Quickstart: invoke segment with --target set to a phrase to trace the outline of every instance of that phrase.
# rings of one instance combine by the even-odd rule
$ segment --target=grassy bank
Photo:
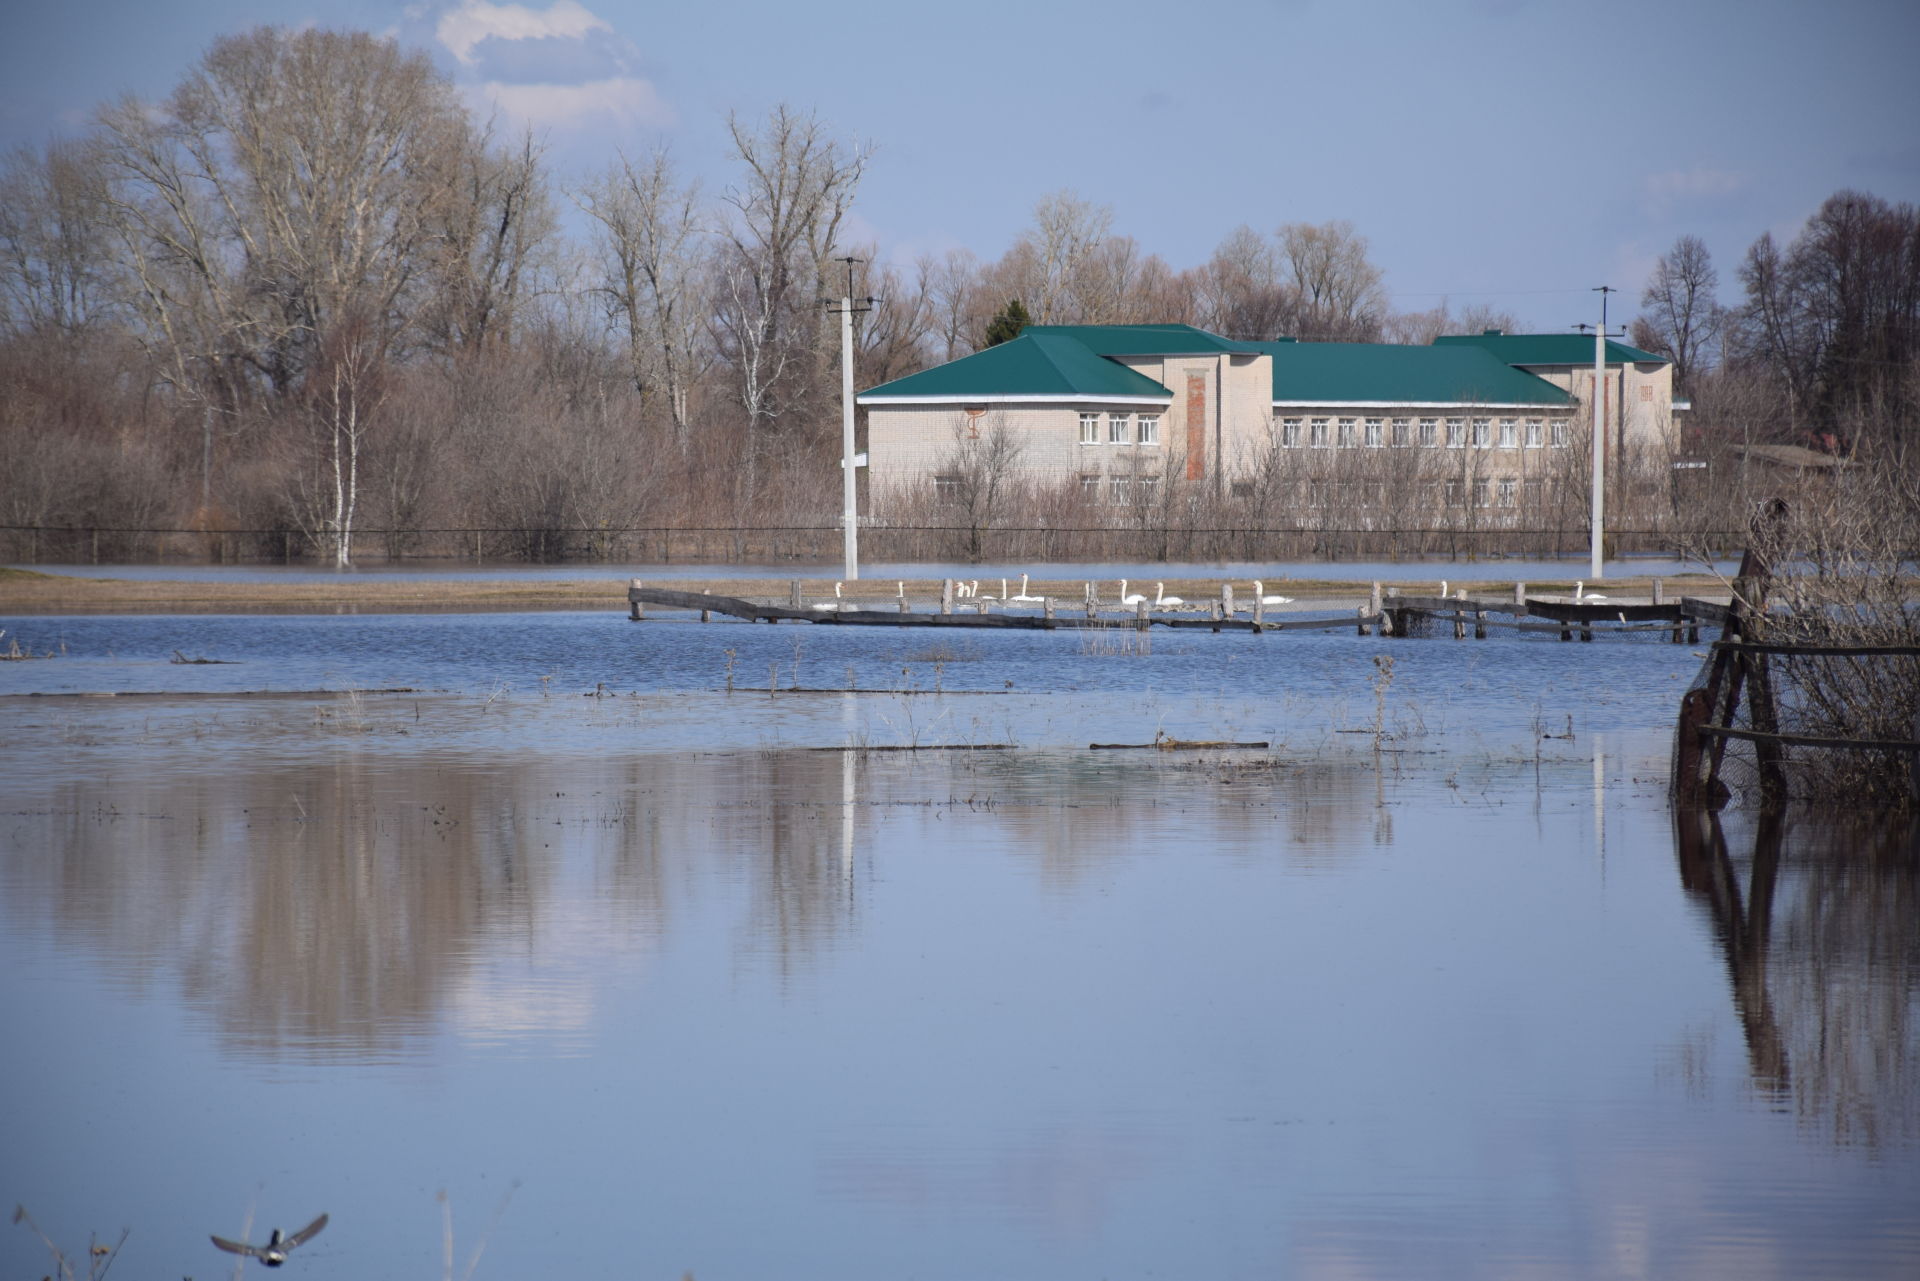
[[[93,578],[17,569],[0,569],[0,614],[289,612],[294,613],[603,610],[625,612],[626,578],[585,576],[577,579],[483,579],[347,577],[326,581],[248,582]],[[791,578],[717,578],[662,581],[655,585],[780,602],[789,598]],[[1302,604],[1364,601],[1371,584],[1325,579],[1268,581],[1266,592],[1288,595]],[[1194,604],[1218,599],[1222,581],[1232,581],[1240,605],[1247,605],[1253,585],[1247,580],[1194,577],[1165,579],[1165,591]],[[898,579],[870,579],[842,585],[842,599],[881,605],[894,601],[901,589]],[[1031,580],[1027,593],[1054,597],[1066,608],[1083,600],[1085,579]],[[1720,595],[1724,589],[1708,575],[1664,579],[1668,599],[1684,594]],[[1513,580],[1449,581],[1449,589],[1492,598],[1512,598]],[[1609,579],[1603,589],[1614,599],[1646,598],[1652,590],[1649,578]],[[904,593],[921,608],[930,608],[940,595],[939,579],[906,580]],[[809,602],[834,598],[832,579],[802,579],[802,596]],[[1404,578],[1387,583],[1411,594],[1437,593],[1437,580]],[[1573,580],[1528,582],[1532,595],[1571,594]],[[1117,581],[1101,580],[1095,584],[1109,606],[1117,599]],[[1001,583],[981,580],[981,596],[1000,594]],[[1154,582],[1134,581],[1127,589],[1153,595]]]

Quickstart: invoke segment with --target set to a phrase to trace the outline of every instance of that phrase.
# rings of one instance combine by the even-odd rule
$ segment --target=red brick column
[[[1207,412],[1206,376],[1202,373],[1191,372],[1186,375],[1186,478],[1191,481],[1203,480],[1205,474],[1205,456]]]

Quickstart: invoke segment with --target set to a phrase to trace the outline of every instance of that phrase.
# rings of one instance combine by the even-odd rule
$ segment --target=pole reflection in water
[[[1675,811],[1676,851],[1682,885],[1710,916],[1746,1047],[1748,1074],[1755,1091],[1831,1134],[1836,1143],[1876,1146],[1920,1140],[1920,936],[1920,820],[1764,811],[1740,822],[1740,840],[1732,847],[1719,814],[1703,809]]]

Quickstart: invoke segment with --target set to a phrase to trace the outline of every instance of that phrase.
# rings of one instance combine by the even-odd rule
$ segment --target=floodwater
[[[205,1238],[332,1220],[288,1265],[316,1278],[438,1277],[450,1208],[456,1269],[487,1277],[830,1278],[1909,1277],[1920,1273],[1920,845],[1912,828],[1673,818],[1664,800],[1668,725],[1697,656],[1649,635],[1564,645],[1550,636],[1401,640],[1327,634],[976,634],[663,622],[564,613],[480,616],[7,618],[0,626],[46,660],[0,664],[0,1080],[0,1188],[72,1255],[131,1228],[116,1276],[214,1276],[232,1266]],[[0,1232],[0,1276],[51,1272],[45,1248],[23,1224]],[[1267,747],[1090,751],[1165,737]]]

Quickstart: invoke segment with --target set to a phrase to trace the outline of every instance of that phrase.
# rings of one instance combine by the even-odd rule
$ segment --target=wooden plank
[[[1906,753],[1920,753],[1920,741],[1848,739],[1755,731],[1713,724],[1701,724],[1695,731],[1704,736],[1786,745],[1834,748],[1857,750],[1876,750]]]
[[[1525,613],[1562,622],[1625,621],[1629,622],[1678,621],[1680,610],[1671,604],[1608,602],[1593,604],[1529,597],[1526,602]],[[1505,612],[1513,612],[1510,607]]]
[[[1899,645],[1832,646],[1799,644],[1780,642],[1722,641],[1712,642],[1714,648],[1747,653],[1793,655],[1815,657],[1902,656],[1920,656],[1920,646]]]

